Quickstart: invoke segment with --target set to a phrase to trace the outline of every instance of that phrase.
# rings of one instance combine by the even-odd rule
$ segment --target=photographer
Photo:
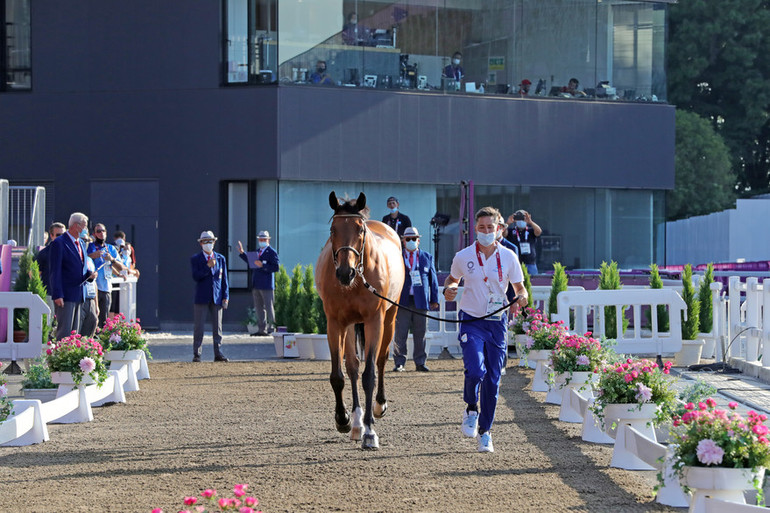
[[[524,210],[518,210],[508,218],[509,230],[507,238],[512,243],[517,246],[519,259],[520,263],[526,266],[530,276],[538,275],[536,248],[537,238],[542,234],[542,228],[533,221],[530,214]]]

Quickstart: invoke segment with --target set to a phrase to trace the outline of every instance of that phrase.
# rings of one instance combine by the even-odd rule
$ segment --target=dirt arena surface
[[[263,512],[437,512],[678,511],[653,503],[654,472],[633,472],[609,468],[611,446],[584,443],[580,436],[580,425],[558,422],[558,407],[543,403],[545,394],[528,391],[534,371],[510,366],[504,377],[493,435],[495,454],[478,454],[475,440],[461,437],[462,371],[461,360],[430,360],[431,374],[417,373],[410,361],[404,374],[387,371],[386,388],[390,409],[376,425],[381,450],[367,453],[333,428],[333,394],[328,379],[330,362],[275,360],[237,363],[150,363],[151,380],[140,382],[141,390],[127,394],[127,403],[94,409],[93,423],[49,426],[50,441],[34,446],[0,448],[0,512],[150,512],[154,506],[171,513],[181,510],[183,497],[211,487],[230,497],[233,484],[248,483]],[[350,407],[349,383],[344,394]]]

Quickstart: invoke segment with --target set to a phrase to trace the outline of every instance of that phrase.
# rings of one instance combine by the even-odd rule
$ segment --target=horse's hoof
[[[373,414],[375,418],[381,418],[384,416],[388,409],[388,405],[387,401],[383,404],[382,405],[375,401],[375,403],[373,409]]]
[[[364,434],[362,444],[362,449],[367,450],[379,450],[379,445],[378,436],[374,433],[370,434]]]
[[[340,423],[335,420],[336,428],[340,433],[347,433],[351,431],[352,424],[349,416],[346,415],[346,422],[344,423]]]
[[[362,436],[362,428],[358,427],[356,427],[351,430],[350,439],[353,441],[360,441]]]

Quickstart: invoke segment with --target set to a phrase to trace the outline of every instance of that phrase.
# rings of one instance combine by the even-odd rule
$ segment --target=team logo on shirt
[[[473,261],[468,261],[466,265],[467,267],[467,271],[470,275],[471,274],[473,273],[475,269],[475,265]]]

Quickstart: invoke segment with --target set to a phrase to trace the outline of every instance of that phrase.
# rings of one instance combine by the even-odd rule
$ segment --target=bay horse
[[[362,440],[362,449],[379,449],[379,439],[373,428],[373,417],[381,418],[388,408],[384,388],[384,374],[389,352],[389,345],[394,332],[397,307],[376,296],[364,286],[364,280],[383,296],[398,303],[405,277],[405,270],[399,236],[390,227],[378,221],[368,220],[365,195],[362,191],[356,200],[339,201],[333,190],[329,196],[329,203],[334,213],[331,221],[330,236],[323,248],[316,264],[316,286],[322,301],[327,320],[327,333],[332,363],[330,382],[335,395],[335,420],[337,431],[344,433],[351,432],[351,440]],[[363,323],[364,343],[364,371],[362,375],[362,384],[365,396],[365,412],[361,409],[358,392],[359,358],[356,349],[354,325]],[[353,404],[353,417],[352,422],[342,397],[345,381],[342,369],[343,353],[345,358],[345,365],[351,384]],[[372,401],[375,381],[375,360],[377,365],[378,386],[375,406]]]

